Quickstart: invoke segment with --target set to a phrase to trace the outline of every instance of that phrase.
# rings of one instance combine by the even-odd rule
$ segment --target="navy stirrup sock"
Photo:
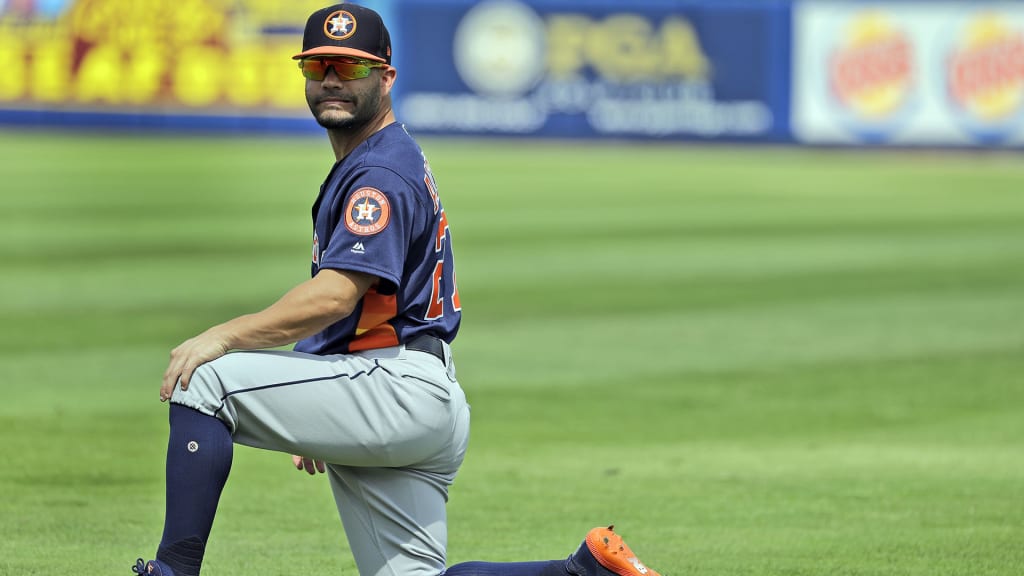
[[[174,569],[175,576],[198,576],[206,544],[211,530],[220,496],[231,467],[233,452],[233,441],[227,426],[218,419],[182,405],[171,404],[169,411],[170,430],[166,463],[166,506],[164,530],[156,558]]]
[[[566,567],[566,560],[552,560],[546,561],[506,563],[471,562],[461,563],[450,567],[444,572],[444,576],[571,576]]]

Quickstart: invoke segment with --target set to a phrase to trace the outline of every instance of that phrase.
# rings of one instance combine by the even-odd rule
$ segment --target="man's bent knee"
[[[189,407],[207,415],[220,417],[226,392],[224,386],[217,360],[199,366],[192,374],[187,390],[183,390],[179,381],[172,394],[170,402]],[[229,426],[233,428],[233,423],[227,422]]]

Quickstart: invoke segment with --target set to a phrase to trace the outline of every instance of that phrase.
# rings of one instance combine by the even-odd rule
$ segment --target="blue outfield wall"
[[[391,30],[398,78],[394,94],[397,117],[416,134],[557,138],[799,143],[816,145],[1024,147],[1024,1],[818,0],[363,0],[383,14]],[[174,8],[175,0],[149,0],[154,9],[101,26],[87,14],[109,0],[53,0],[45,13],[26,8],[34,3],[0,3],[0,60],[8,64],[0,77],[0,125],[77,127],[155,131],[317,133],[302,97],[302,81],[290,57],[299,48],[305,17],[323,0],[235,0],[230,11],[212,2],[177,33],[158,15]],[[124,38],[155,40],[142,48]]]

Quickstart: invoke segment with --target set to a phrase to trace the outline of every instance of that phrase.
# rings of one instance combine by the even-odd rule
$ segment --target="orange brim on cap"
[[[351,48],[332,46],[320,46],[303,52],[292,57],[295,60],[318,56],[351,56],[379,62],[386,63],[386,60],[376,55],[364,51]]]

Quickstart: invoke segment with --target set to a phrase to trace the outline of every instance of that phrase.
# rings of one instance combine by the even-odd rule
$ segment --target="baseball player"
[[[160,401],[169,401],[170,428],[166,462],[166,510],[162,537],[153,561],[138,560],[132,570],[138,575],[199,576],[217,506],[231,466],[234,443],[292,454],[293,466],[312,475],[326,473],[361,576],[513,575],[528,576],[654,576],[609,527],[590,530],[579,549],[566,559],[505,564],[470,562],[445,569],[447,493],[463,460],[469,438],[470,408],[457,380],[450,345],[459,330],[461,305],[456,285],[450,228],[431,170],[420,148],[393,115],[390,94],[396,78],[388,32],[377,12],[352,4],[339,4],[314,12],[306,22],[302,52],[294,57],[306,79],[306,97],[313,116],[326,130],[336,158],[313,204],[312,276],[262,311],[237,317],[185,341],[173,350],[160,389]],[[296,342],[293,352],[264,350]]]

